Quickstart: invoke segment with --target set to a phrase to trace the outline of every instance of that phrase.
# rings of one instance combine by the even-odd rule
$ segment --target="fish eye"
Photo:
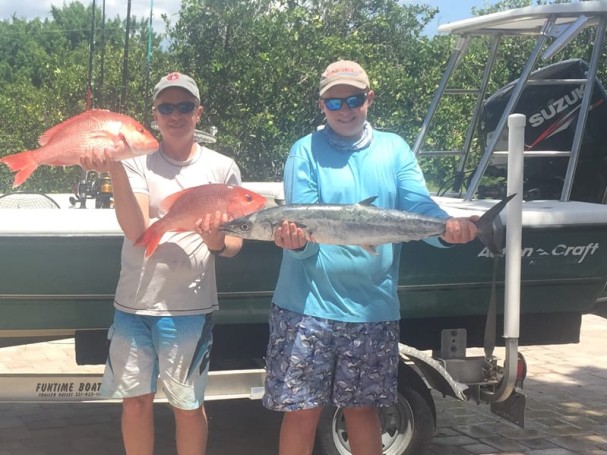
[[[246,223],[242,223],[244,224],[241,224],[240,229],[245,232],[250,230],[250,225]]]
[[[251,195],[247,193],[245,196],[245,197],[247,201],[247,202],[251,202],[252,201],[252,197]]]

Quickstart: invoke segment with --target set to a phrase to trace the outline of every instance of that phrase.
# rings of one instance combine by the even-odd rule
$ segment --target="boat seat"
[[[19,192],[15,193],[8,193],[0,196],[0,209],[38,209],[42,208],[59,209],[60,207],[58,203],[50,197],[41,193],[32,193]]]

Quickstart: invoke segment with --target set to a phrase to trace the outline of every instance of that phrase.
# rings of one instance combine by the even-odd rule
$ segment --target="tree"
[[[93,11],[91,6],[85,7],[77,1],[61,8],[52,7],[52,18],[44,21],[15,19],[0,22],[0,123],[5,126],[0,131],[1,155],[38,148],[37,137],[47,129],[81,112],[86,108]],[[96,46],[92,56],[93,68],[91,84],[93,89],[93,106],[119,111],[122,86],[125,28],[125,23],[118,18],[101,23],[102,11],[96,11]],[[133,17],[128,67],[131,78],[126,82],[127,93],[137,94],[127,99],[124,112],[140,120],[149,119],[150,99],[139,94],[149,91],[147,71],[148,24]],[[26,191],[70,191],[80,178],[80,169],[76,167],[67,168],[42,166],[18,189]],[[10,191],[13,179],[8,169],[3,164],[0,168],[0,193]],[[154,33],[152,51],[159,64],[166,59],[165,52],[158,48],[163,36]],[[102,54],[104,60],[103,71],[101,75]]]
[[[209,1],[185,0],[182,4],[179,20],[169,34],[178,68],[195,76],[206,92],[207,120],[219,128],[219,149],[237,160],[246,178],[253,180],[280,179],[284,160],[292,143],[301,136],[314,130],[322,121],[316,102],[320,71],[333,60],[343,58],[358,60],[368,69],[379,95],[373,117],[380,126],[391,127],[402,133],[411,123],[411,108],[406,101],[407,92],[414,93],[420,81],[411,76],[420,63],[419,58],[411,58],[421,48],[428,45],[428,39],[420,36],[422,29],[435,11],[423,6],[406,6],[392,0],[323,0],[307,1],[243,0]]]
[[[369,114],[373,126],[401,134],[410,144],[414,142],[447,61],[453,41],[453,36],[425,36],[422,31],[438,11],[423,5],[393,0],[182,0],[178,21],[171,25],[166,17],[167,33],[151,33],[148,22],[132,17],[129,24],[129,58],[124,72],[126,21],[118,17],[104,20],[99,9],[92,28],[93,9],[76,1],[52,10],[52,18],[44,21],[13,19],[0,22],[0,123],[1,156],[37,146],[36,138],[48,128],[86,109],[89,63],[92,55],[92,100],[95,107],[125,112],[150,126],[152,85],[169,71],[182,71],[195,77],[203,93],[205,112],[201,128],[218,127],[218,142],[212,147],[236,159],[246,180],[280,180],[282,167],[292,142],[322,125],[323,119],[317,105],[319,73],[334,59],[351,59],[360,62],[368,71],[377,98]],[[426,150],[461,150],[474,97],[453,99],[437,112]],[[507,39],[489,87],[489,94],[517,77],[532,44],[518,39]],[[79,169],[41,168],[23,185],[23,190],[68,191],[79,178]],[[474,43],[466,59],[468,65],[453,76],[453,87],[474,88],[487,56],[487,43]],[[457,158],[419,159],[431,187],[437,187],[455,173]],[[552,60],[582,55],[589,59],[590,31],[583,31],[570,48]],[[531,5],[531,0],[504,0],[489,8],[473,12],[478,14]],[[0,193],[10,191],[11,174],[5,166],[0,166]],[[598,73],[604,80],[607,66],[603,64]],[[480,153],[480,145],[473,143],[476,153]]]

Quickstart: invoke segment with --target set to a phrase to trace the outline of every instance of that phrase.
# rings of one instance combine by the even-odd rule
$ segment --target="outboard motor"
[[[529,80],[547,80],[546,84],[536,84],[526,86],[513,112],[526,115],[527,121],[525,132],[525,152],[544,151],[567,152],[571,151],[583,93],[584,85],[553,81],[567,79],[586,79],[588,64],[580,59],[571,59],[542,68],[532,73]],[[607,93],[598,79],[594,82],[593,95],[583,137],[570,200],[604,203],[607,186]],[[563,154],[548,154],[524,158],[524,200],[560,199],[569,158]],[[513,81],[499,90],[485,101],[480,119],[479,138],[483,149],[487,146],[517,81]],[[494,159],[486,174],[501,181],[505,174],[506,157]],[[496,185],[479,186],[479,197],[503,197],[505,193],[505,183]],[[496,145],[496,150],[507,150],[507,127]]]

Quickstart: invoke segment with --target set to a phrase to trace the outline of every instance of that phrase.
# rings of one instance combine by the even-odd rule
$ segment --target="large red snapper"
[[[0,162],[5,164],[13,171],[17,171],[12,188],[17,187],[27,180],[39,165],[65,166],[78,165],[83,154],[91,152],[99,152],[112,147],[123,141],[129,147],[124,147],[124,152],[116,153],[113,160],[121,160],[135,156],[149,154],[157,150],[159,146],[158,142],[153,135],[134,119],[128,116],[106,110],[95,109],[89,110],[70,118],[46,131],[37,139],[40,145],[38,149],[24,151],[0,158]]]
[[[165,232],[172,231],[182,232],[195,230],[195,222],[209,213],[213,214],[217,211],[228,214],[230,219],[248,215],[262,208],[266,203],[265,197],[242,187],[223,184],[206,184],[189,188],[173,194],[162,201],[160,208],[167,213],[147,228],[136,241],[134,245],[145,246],[146,250],[145,255],[150,256],[155,250]]]

